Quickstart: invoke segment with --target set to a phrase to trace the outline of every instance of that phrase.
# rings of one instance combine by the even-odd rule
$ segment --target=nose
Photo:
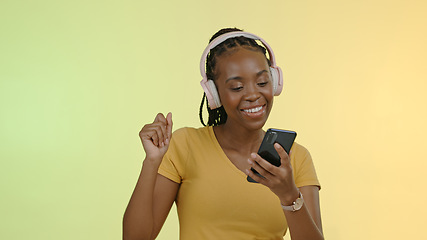
[[[258,88],[257,88],[256,84],[249,84],[249,86],[247,86],[245,90],[245,100],[248,101],[253,102],[259,99],[261,95]]]

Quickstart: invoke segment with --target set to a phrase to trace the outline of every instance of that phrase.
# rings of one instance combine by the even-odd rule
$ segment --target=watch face
[[[282,204],[282,208],[287,211],[297,211],[301,209],[304,203],[304,200],[302,195],[300,192],[300,197],[295,200],[291,206],[283,206]]]
[[[302,208],[304,200],[303,202],[303,199],[299,198],[297,199],[296,200],[294,206],[294,210],[297,211],[295,210],[300,210]]]

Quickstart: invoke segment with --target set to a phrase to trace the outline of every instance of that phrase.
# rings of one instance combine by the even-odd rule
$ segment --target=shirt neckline
[[[219,154],[221,155],[221,159],[226,162],[226,163],[233,171],[237,173],[241,176],[243,177],[247,177],[247,175],[235,166],[228,157],[220,145],[213,130],[213,126],[209,126],[208,129],[209,134],[212,141]]]

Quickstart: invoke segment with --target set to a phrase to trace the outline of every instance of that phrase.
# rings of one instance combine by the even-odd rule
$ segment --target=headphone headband
[[[267,42],[258,36],[254,34],[246,32],[241,31],[238,31],[234,32],[230,32],[219,36],[210,42],[208,46],[205,49],[202,55],[200,62],[200,72],[203,78],[206,78],[206,71],[205,67],[206,61],[207,56],[211,50],[220,44],[228,39],[242,36],[248,38],[261,41],[266,48],[269,55],[271,66],[272,68],[276,67],[276,63],[274,54],[271,48]]]

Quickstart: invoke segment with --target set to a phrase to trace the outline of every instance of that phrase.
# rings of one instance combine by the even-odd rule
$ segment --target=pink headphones
[[[282,91],[283,85],[283,75],[280,67],[276,66],[275,56],[270,46],[261,38],[253,34],[246,32],[239,31],[237,32],[232,32],[221,35],[210,42],[204,51],[201,58],[200,65],[200,71],[203,78],[200,83],[206,95],[210,109],[215,109],[221,107],[221,103],[214,81],[207,79],[205,67],[207,56],[211,49],[228,39],[241,36],[252,39],[261,41],[267,50],[269,55],[271,64],[270,71],[272,76],[273,88],[273,92],[275,96],[279,96]]]

